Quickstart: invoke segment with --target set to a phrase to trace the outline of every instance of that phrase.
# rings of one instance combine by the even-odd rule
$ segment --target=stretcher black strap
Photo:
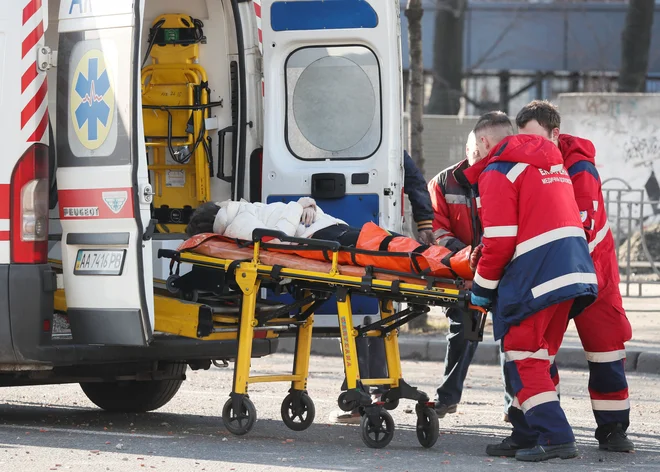
[[[388,249],[389,243],[393,240],[395,236],[389,235],[384,238],[381,242],[379,246],[379,251],[388,251]]]
[[[443,258],[441,262],[446,266],[447,266],[450,271],[455,278],[458,277],[458,276],[451,266],[451,258],[456,254],[455,252],[451,252]]]
[[[226,271],[228,276],[234,276],[236,270],[239,265],[244,262],[251,262],[251,259],[242,259],[240,260],[235,260],[230,263]]]
[[[400,285],[401,281],[399,280],[393,280],[391,286],[391,292],[396,295],[400,294]]]
[[[415,253],[410,253],[409,257],[410,257],[412,271],[413,269],[415,273],[422,274],[426,274],[430,272],[430,268],[422,269],[417,259],[421,256],[421,254]]]
[[[278,282],[281,280],[281,272],[284,267],[281,265],[273,265],[270,273],[270,277],[274,280]]]
[[[365,268],[365,276],[362,277],[360,285],[360,290],[363,292],[368,292],[371,287],[372,287],[373,281],[373,268],[372,266],[368,266],[366,267]]]

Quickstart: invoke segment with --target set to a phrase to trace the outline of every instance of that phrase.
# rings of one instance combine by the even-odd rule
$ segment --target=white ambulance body
[[[164,193],[192,197],[184,191],[196,178],[198,198],[205,191],[208,200],[241,199],[270,202],[314,196],[325,211],[357,226],[371,220],[398,232],[402,226],[402,112],[399,2],[344,0],[327,1],[149,0],[0,0],[0,129],[4,144],[0,162],[0,371],[21,370],[25,375],[0,376],[0,385],[103,380],[107,391],[113,375],[144,377],[145,370],[162,381],[180,382],[186,365],[205,367],[211,359],[227,359],[235,355],[236,342],[186,339],[155,333],[154,289],[167,277],[167,267],[155,257],[159,248],[177,246],[185,236],[181,233],[195,205],[158,204]],[[197,157],[186,161],[174,157],[199,152],[200,147],[178,143],[172,134],[177,108],[172,108],[167,139],[152,132],[165,108],[153,104],[155,58],[180,57],[182,38],[193,35],[195,55],[157,70],[171,77],[201,70],[204,78],[197,88],[206,96],[192,113],[205,118],[188,124],[203,127],[208,168]],[[57,287],[56,270],[64,287],[71,337],[52,336],[53,294]],[[257,339],[253,351],[256,357],[274,352],[276,340]],[[155,142],[166,142],[162,164],[154,163]],[[357,314],[377,314],[377,307],[366,302],[355,310]],[[179,15],[186,27],[166,26]],[[62,260],[56,269],[47,261],[49,257]],[[198,176],[210,170],[206,182]]]

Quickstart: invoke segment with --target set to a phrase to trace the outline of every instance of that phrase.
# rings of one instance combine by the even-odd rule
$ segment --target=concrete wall
[[[625,180],[631,187],[639,189],[644,187],[654,170],[656,175],[660,175],[660,94],[561,94],[558,103],[562,118],[561,131],[591,139],[596,148],[597,167],[603,181],[616,177]]]

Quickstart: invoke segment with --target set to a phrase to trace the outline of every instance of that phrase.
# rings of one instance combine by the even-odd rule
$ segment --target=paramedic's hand
[[[483,244],[479,244],[471,253],[469,265],[472,272],[476,272],[476,270],[477,266],[482,254]]]
[[[485,308],[486,308],[491,304],[491,300],[485,297],[478,296],[473,293],[471,295],[471,304]]]
[[[418,232],[418,239],[422,244],[429,245],[434,245],[435,240],[434,242],[433,234],[432,230],[422,230]]]
[[[303,212],[301,218],[301,223],[305,225],[304,226],[308,227],[312,225],[314,222],[316,218],[316,207],[314,206],[310,206],[305,208],[304,207]]]

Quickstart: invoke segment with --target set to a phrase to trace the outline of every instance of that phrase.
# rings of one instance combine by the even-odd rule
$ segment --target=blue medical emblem
[[[76,81],[75,90],[82,100],[82,101],[75,111],[78,128],[81,128],[86,122],[88,124],[87,131],[87,139],[95,142],[98,138],[98,125],[99,121],[105,128],[107,126],[110,114],[110,108],[104,99],[106,93],[110,92],[110,83],[107,70],[104,70],[99,76],[98,66],[99,62],[98,58],[88,58],[88,74],[86,78],[81,70],[78,74]]]

